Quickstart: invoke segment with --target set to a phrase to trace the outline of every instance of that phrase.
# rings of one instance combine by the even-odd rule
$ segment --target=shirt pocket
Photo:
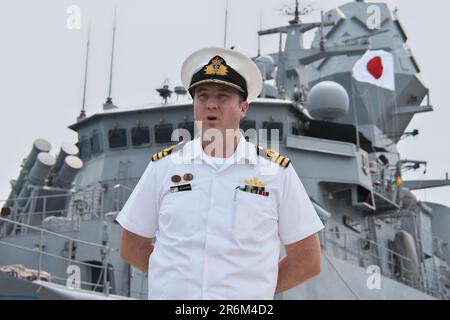
[[[278,232],[278,220],[277,213],[274,202],[269,196],[265,196],[239,190],[236,190],[234,205],[234,211],[233,232],[237,239],[242,240],[255,240],[260,241],[271,237]]]
[[[202,226],[202,219],[201,212],[199,212],[199,198],[200,190],[191,190],[189,191],[184,191],[171,193],[167,193],[161,200],[161,203],[159,215],[159,229],[169,236],[190,236],[198,232]]]

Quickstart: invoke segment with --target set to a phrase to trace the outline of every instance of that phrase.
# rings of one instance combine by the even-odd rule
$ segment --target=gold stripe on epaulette
[[[285,158],[286,157],[280,156],[279,156],[276,162],[279,164],[281,164],[281,163]]]
[[[282,167],[287,167],[289,165],[290,161],[290,159],[288,158],[284,158],[283,162],[281,164]]]
[[[176,145],[173,145],[163,150],[164,152],[169,153],[173,150]]]
[[[152,161],[156,161],[161,159],[164,157],[169,155],[173,152],[180,149],[184,146],[185,143],[184,142],[177,145],[173,145],[164,149],[163,150],[159,152],[154,154],[152,157]]]
[[[270,160],[280,165],[281,166],[287,168],[290,163],[290,159],[284,156],[283,156],[276,152],[270,149],[265,149],[260,146],[257,146],[256,151],[257,149],[257,154],[262,156],[265,157],[270,158]]]

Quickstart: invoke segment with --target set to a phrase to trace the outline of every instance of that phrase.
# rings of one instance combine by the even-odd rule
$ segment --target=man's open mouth
[[[207,120],[211,121],[215,120],[218,120],[218,118],[214,116],[207,116]]]

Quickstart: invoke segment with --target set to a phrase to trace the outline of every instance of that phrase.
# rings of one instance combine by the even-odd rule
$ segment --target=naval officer
[[[317,233],[323,226],[289,159],[269,149],[264,149],[246,141],[239,129],[240,120],[245,116],[251,102],[259,95],[262,88],[262,77],[257,67],[251,59],[238,52],[221,48],[205,48],[192,53],[183,64],[181,74],[183,84],[193,98],[194,114],[199,136],[191,141],[174,146],[155,154],[117,218],[122,228],[120,249],[121,257],[128,263],[148,273],[148,299],[273,299],[275,293],[280,293],[295,286],[320,273],[320,245]],[[282,245],[286,254],[280,259]]]

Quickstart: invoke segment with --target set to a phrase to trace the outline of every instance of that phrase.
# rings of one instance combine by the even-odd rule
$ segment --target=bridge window
[[[240,130],[241,128],[244,132],[244,134],[247,130],[252,129],[256,130],[256,121],[254,120],[241,120],[240,123]]]
[[[127,146],[127,144],[126,129],[122,128],[118,129],[113,129],[109,130],[108,134],[109,140],[109,144],[110,148],[122,148]]]
[[[90,139],[86,138],[84,138],[80,141],[79,145],[80,153],[80,158],[83,160],[85,160],[91,157],[91,144]]]
[[[160,144],[167,143],[171,143],[171,136],[173,131],[173,127],[172,124],[161,124],[159,125],[155,125],[154,129],[155,133],[155,142]]]
[[[131,129],[132,141],[132,146],[139,146],[146,145],[150,144],[150,133],[149,128],[148,126],[144,126],[142,127],[135,127]]]
[[[271,140],[272,130],[278,130],[278,135],[280,142],[283,136],[283,126],[282,122],[279,122],[271,121],[269,122],[263,122],[263,128],[261,129],[267,129],[267,141],[269,141]]]
[[[245,136],[246,141],[252,140],[253,141],[257,141],[256,121],[252,120],[244,120],[244,119],[240,121],[240,128],[243,132],[244,138]]]
[[[186,121],[178,124],[178,128],[180,129],[184,129],[188,131],[190,135],[189,141],[190,139],[191,141],[194,137],[194,131],[195,125],[193,121]],[[181,138],[180,136],[179,141],[182,141],[182,137]]]
[[[102,137],[100,133],[98,132],[94,132],[90,139],[91,149],[93,155],[97,155],[103,152],[102,139]]]

